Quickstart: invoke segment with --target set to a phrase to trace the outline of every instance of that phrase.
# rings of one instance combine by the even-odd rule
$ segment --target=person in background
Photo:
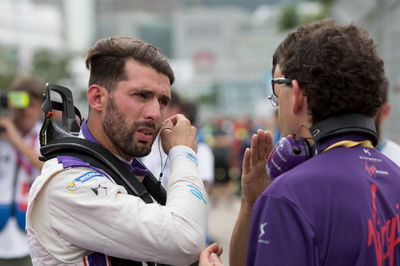
[[[386,84],[384,91],[384,102],[378,111],[375,117],[375,124],[378,132],[379,140],[377,148],[385,155],[393,161],[400,166],[400,145],[389,139],[382,136],[382,131],[383,123],[389,116],[391,110],[391,106],[388,101],[388,85]]]
[[[200,130],[197,130],[198,148],[197,152],[199,165],[199,174],[207,191],[208,191],[214,182],[215,160],[213,152],[211,147],[206,143],[202,134]],[[193,125],[197,126],[198,107],[196,103],[192,101],[182,101],[181,109],[181,113],[185,115],[189,119]]]
[[[43,163],[39,159],[39,133],[41,125],[41,105],[43,100],[44,84],[36,78],[27,76],[23,76],[17,78],[12,84],[10,88],[7,92],[13,95],[8,101],[11,106],[5,108],[0,117],[0,266],[19,266],[32,265],[30,258],[27,240],[25,232],[25,216],[27,208],[27,202],[29,190],[34,180],[39,173]]]

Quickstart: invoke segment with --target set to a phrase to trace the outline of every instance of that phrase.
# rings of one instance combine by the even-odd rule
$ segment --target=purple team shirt
[[[352,148],[338,147],[322,153],[310,159],[275,179],[272,183],[259,197],[254,207],[249,242],[247,265],[306,266],[371,266],[400,266],[400,168],[376,149],[357,146]]]

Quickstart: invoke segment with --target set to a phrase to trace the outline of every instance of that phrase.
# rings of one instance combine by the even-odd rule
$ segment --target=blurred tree
[[[65,79],[69,79],[71,76],[68,65],[68,60],[67,55],[54,52],[49,50],[45,50],[41,49],[42,50],[37,50],[34,54],[32,65],[32,75],[36,76],[45,82],[57,83],[61,80]]]
[[[211,91],[209,94],[205,94],[201,95],[197,98],[197,101],[203,104],[205,104],[213,106],[217,104],[218,96],[218,91],[220,87],[218,82],[214,82],[211,87]]]
[[[309,0],[312,1],[318,2],[325,6],[330,6],[336,1],[334,0]]]
[[[297,6],[295,5],[290,5],[283,7],[279,23],[279,28],[281,31],[291,29],[299,25],[300,20],[299,15],[297,11]]]
[[[278,27],[282,31],[290,30],[300,25],[307,24],[314,21],[322,19],[328,15],[331,7],[336,0],[308,0],[311,2],[315,2],[320,3],[322,7],[320,12],[311,15],[309,14],[301,14],[298,10],[297,4],[293,4],[284,6],[281,11],[281,14]]]
[[[0,48],[0,90],[3,90],[8,88],[14,79],[17,74],[17,51],[15,47],[5,46],[1,45]]]

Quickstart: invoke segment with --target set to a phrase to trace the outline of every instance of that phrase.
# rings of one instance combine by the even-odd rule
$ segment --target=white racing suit
[[[127,194],[125,188],[117,184],[106,174],[98,169],[94,169],[89,166],[78,166],[86,163],[72,157],[57,157],[46,162],[39,177],[35,181],[30,191],[27,218],[27,233],[33,265],[45,266],[50,265],[111,265],[109,256],[138,261],[148,261],[176,265],[188,265],[197,260],[200,252],[204,247],[207,215],[206,196],[202,182],[198,175],[196,154],[188,147],[178,146],[171,149],[169,156],[171,160],[171,175],[168,187],[168,196],[166,206],[162,206],[156,203],[146,204],[138,197]]]

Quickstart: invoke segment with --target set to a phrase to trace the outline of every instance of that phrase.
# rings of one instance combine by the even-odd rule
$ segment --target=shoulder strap
[[[158,182],[154,176],[149,171],[142,184],[120,160],[109,151],[100,145],[92,142],[88,140],[75,137],[67,137],[65,138],[56,140],[44,146],[40,149],[42,155],[41,160],[45,161],[61,155],[72,156],[80,159],[88,163],[93,166],[103,170],[112,177],[117,184],[124,186],[129,194],[140,197],[144,202],[149,203],[154,202],[150,196],[150,195],[160,204],[165,205],[166,201],[166,191]]]

